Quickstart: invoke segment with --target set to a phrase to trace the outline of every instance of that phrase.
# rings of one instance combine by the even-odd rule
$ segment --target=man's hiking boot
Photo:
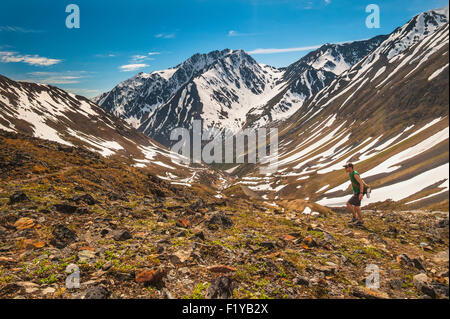
[[[365,228],[364,222],[359,220],[356,220],[358,221],[354,223],[353,226],[360,228],[364,228],[363,229]]]
[[[358,219],[353,217],[351,221],[350,220],[349,225],[353,226],[354,224],[358,222]]]

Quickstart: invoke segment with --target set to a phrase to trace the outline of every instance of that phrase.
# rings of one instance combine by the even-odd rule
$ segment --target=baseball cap
[[[354,167],[352,163],[350,162],[348,162],[348,164],[347,162],[345,166],[344,164],[344,168],[348,168],[349,167],[353,168]]]

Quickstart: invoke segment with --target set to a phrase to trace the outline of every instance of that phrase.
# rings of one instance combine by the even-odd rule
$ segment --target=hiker
[[[354,193],[347,203],[348,208],[352,214],[352,219],[350,223],[356,226],[363,226],[364,224],[362,219],[361,206],[361,201],[364,195],[370,192],[369,188],[364,182],[361,178],[359,174],[354,168],[353,164],[349,162],[344,167],[347,173],[349,173],[350,179],[352,185],[353,193]]]

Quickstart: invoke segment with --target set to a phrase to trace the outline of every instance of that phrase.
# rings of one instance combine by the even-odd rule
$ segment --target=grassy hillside
[[[145,171],[79,148],[72,148],[30,137],[2,132],[0,136],[0,298],[420,298],[425,297],[448,298],[448,214],[439,212],[395,211],[384,209],[365,212],[366,229],[348,227],[349,216],[337,210],[332,211],[311,202],[284,202],[269,204],[242,188],[236,188],[220,199],[211,196],[211,192],[201,187],[186,188],[172,185]],[[365,289],[366,267],[370,264],[378,265],[382,284],[379,289]],[[73,263],[80,269],[80,288],[70,289],[66,287],[66,268]],[[307,205],[312,211],[310,215],[301,214]]]

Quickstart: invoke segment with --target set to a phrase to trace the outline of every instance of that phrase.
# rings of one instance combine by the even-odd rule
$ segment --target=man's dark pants
[[[361,200],[359,198],[360,193],[355,193],[350,199],[348,202],[353,206],[360,207],[361,205]]]

